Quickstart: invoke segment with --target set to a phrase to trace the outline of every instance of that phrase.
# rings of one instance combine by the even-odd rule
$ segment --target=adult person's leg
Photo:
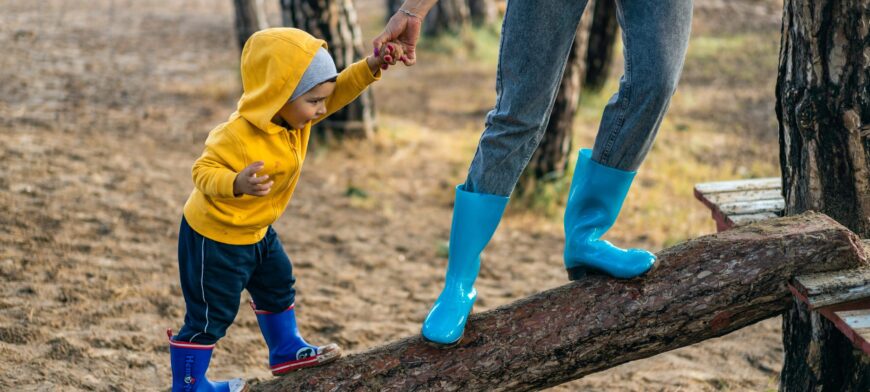
[[[579,21],[586,4],[586,0],[551,0],[544,5],[534,0],[510,0],[508,4],[502,29],[496,85],[497,93],[496,106],[486,117],[486,127],[470,169],[466,183],[457,187],[450,238],[449,255],[445,286],[423,324],[422,335],[431,342],[447,345],[456,343],[461,339],[467,317],[477,296],[473,284],[478,274],[480,263],[479,255],[495,231],[516,181],[541,139],[547,123]]]
[[[604,273],[619,278],[633,278],[646,272],[654,265],[655,256],[648,251],[637,249],[623,250],[600,238],[615,222],[637,170],[650,149],[677,84],[684,60],[690,33],[693,0],[672,0],[650,1],[617,0],[618,19],[623,31],[625,67],[618,91],[610,100],[605,108],[593,150],[581,150],[575,170],[565,214],[564,225],[566,236],[564,262],[570,279],[575,281],[591,271]]]

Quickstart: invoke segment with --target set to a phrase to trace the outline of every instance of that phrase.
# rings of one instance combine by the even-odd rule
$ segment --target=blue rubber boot
[[[252,300],[251,305],[254,310],[262,333],[269,349],[269,362],[272,373],[277,376],[284,375],[290,372],[309,367],[318,366],[337,360],[341,355],[341,350],[335,343],[320,347],[309,344],[301,337],[296,322],[294,304],[281,313],[273,313],[257,309]]]
[[[206,375],[214,345],[204,345],[173,340],[171,330],[167,330],[167,334],[169,338],[172,374],[172,392],[240,392],[247,391],[246,382],[238,378],[228,381],[213,382],[207,379]]]
[[[608,167],[591,160],[591,150],[583,148],[580,152],[573,177],[564,218],[566,241],[564,255],[564,261],[570,280],[577,280],[589,273],[602,273],[619,279],[629,279],[642,275],[652,268],[656,260],[655,254],[639,249],[624,250],[600,238],[606,233],[616,220],[636,173]]]
[[[422,329],[423,337],[434,344],[452,346],[461,340],[467,319],[475,301],[477,293],[473,286],[480,268],[480,254],[490,240],[498,225],[508,201],[508,197],[466,192],[461,184],[456,189],[453,217],[449,242],[449,256],[445,286],[425,320]]]

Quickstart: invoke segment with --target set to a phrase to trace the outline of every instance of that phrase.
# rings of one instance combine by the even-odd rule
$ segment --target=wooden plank
[[[716,204],[721,204],[733,202],[763,200],[784,200],[780,188],[771,188],[773,189],[756,190],[712,193],[702,195],[708,200]]]
[[[832,321],[843,334],[858,348],[870,356],[870,309],[862,309],[860,310],[832,312],[823,310],[821,313]]]
[[[811,309],[819,308],[863,299],[870,298],[870,267],[864,267],[858,269],[797,276],[794,280],[794,287],[807,298],[807,302]]]
[[[781,198],[779,199],[747,201],[742,201],[719,204],[719,209],[725,214],[729,216],[736,215],[755,214],[767,212],[773,212],[775,213],[781,211],[785,208],[785,200]]]
[[[694,196],[711,210],[711,215],[715,222],[719,232],[726,230],[738,225],[743,225],[780,216],[785,207],[785,203],[781,193],[781,179],[777,177],[770,178],[714,182],[697,184],[694,189]]]
[[[734,226],[739,226],[757,222],[760,221],[773,218],[778,217],[778,214],[773,212],[762,212],[764,213],[751,214],[731,215],[727,216],[728,221]]]
[[[778,177],[771,177],[769,178],[712,182],[697,184],[695,187],[696,190],[704,194],[723,192],[727,192],[770,189],[774,189],[781,188],[782,179]]]

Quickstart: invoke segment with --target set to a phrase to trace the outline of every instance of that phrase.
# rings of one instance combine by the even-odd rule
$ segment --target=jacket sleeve
[[[338,75],[335,89],[332,95],[328,98],[326,103],[327,113],[313,122],[316,124],[342,108],[354,100],[372,83],[380,79],[381,75],[380,69],[374,75],[371,71],[365,59],[363,59],[349,66]]]
[[[194,183],[197,189],[207,196],[219,198],[234,198],[233,186],[237,173],[232,168],[229,162],[234,157],[241,157],[242,149],[238,142],[226,129],[213,131],[206,140],[204,152],[195,162],[192,168],[192,175]]]

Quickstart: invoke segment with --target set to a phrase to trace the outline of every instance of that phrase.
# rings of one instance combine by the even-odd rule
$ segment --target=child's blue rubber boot
[[[577,280],[589,273],[602,273],[616,278],[627,279],[642,275],[652,268],[656,260],[655,255],[645,250],[637,249],[621,249],[606,241],[600,239],[614,223],[620,211],[636,173],[608,167],[591,160],[592,150],[584,149],[580,151],[573,177],[564,218],[566,241],[564,253],[564,261],[570,280]]]
[[[453,217],[449,242],[449,257],[444,288],[425,320],[422,329],[422,336],[432,343],[449,346],[457,343],[461,340],[467,319],[475,301],[477,293],[473,286],[480,268],[480,254],[490,240],[500,221],[509,198],[501,196],[466,192],[461,184],[456,189]]]
[[[254,310],[262,333],[269,349],[269,363],[273,375],[279,376],[294,371],[309,367],[317,366],[337,360],[341,355],[341,349],[335,344],[330,344],[321,347],[310,345],[300,336],[295,317],[295,304],[284,311],[275,313],[257,309],[252,300],[251,305]]]
[[[174,341],[171,330],[167,330],[170,346],[172,377],[172,392],[242,392],[247,390],[246,382],[238,378],[228,381],[213,382],[206,378],[206,372],[208,368],[214,345],[204,345],[187,342]]]

